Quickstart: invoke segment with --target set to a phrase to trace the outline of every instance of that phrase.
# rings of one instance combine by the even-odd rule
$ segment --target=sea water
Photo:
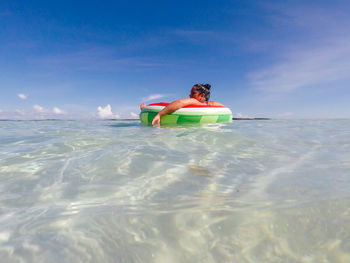
[[[0,127],[0,262],[232,262],[293,262],[297,263],[350,262],[350,120],[264,120],[260,121],[235,121],[231,123],[192,127],[155,128],[141,126],[139,121],[1,121]]]

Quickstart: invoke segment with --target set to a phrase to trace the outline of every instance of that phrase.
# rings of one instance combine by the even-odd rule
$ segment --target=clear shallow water
[[[350,120],[273,120],[268,121],[236,121],[232,123],[193,128],[177,128],[159,129],[141,126],[138,121],[0,121],[0,262],[306,262],[350,262]]]

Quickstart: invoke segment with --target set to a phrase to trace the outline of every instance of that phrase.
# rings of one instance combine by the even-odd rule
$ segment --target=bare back
[[[218,102],[214,101],[209,101],[206,103],[210,106],[224,106],[224,105]]]

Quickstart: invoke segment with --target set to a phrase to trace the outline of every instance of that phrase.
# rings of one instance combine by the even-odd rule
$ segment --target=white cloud
[[[15,113],[21,116],[23,116],[27,113],[23,110],[17,109],[16,108]]]
[[[335,1],[331,5],[324,3],[325,4],[320,3],[316,5],[312,4],[309,2],[305,1],[301,4],[282,2],[278,3],[263,4],[266,8],[272,11],[271,19],[276,22],[277,25],[283,24],[284,25],[296,26],[311,30],[310,33],[323,34],[336,34],[343,31],[346,35],[348,31],[346,29],[349,22],[349,18],[348,14],[349,10],[349,5],[344,1],[345,5]],[[339,26],[341,24],[344,26]]]
[[[12,119],[10,120],[16,119],[14,120],[24,119],[26,116],[26,112],[25,112],[22,110],[17,109],[15,110],[0,110],[0,119]]]
[[[133,113],[135,112],[130,112],[130,116],[133,118],[139,118],[139,114]]]
[[[107,106],[103,107],[100,106],[97,108],[98,112],[99,113],[97,113],[99,117],[103,119],[112,118],[119,118],[121,117],[117,114],[113,114],[111,106],[108,104]]]
[[[278,117],[283,118],[289,118],[293,117],[294,114],[291,112],[286,112],[279,114]]]
[[[116,53],[114,49],[95,47],[84,49],[67,54],[63,54],[53,55],[35,58],[32,62],[44,66],[49,69],[62,65],[80,70],[87,70],[115,72],[136,71],[147,68],[157,68],[164,67],[166,64],[158,59],[151,57],[121,57]]]
[[[45,113],[45,109],[44,111],[43,107],[41,107],[41,106],[36,104],[36,105],[33,106],[34,111],[38,113]]]
[[[143,96],[142,101],[146,102],[158,99],[163,98],[167,95],[164,94],[152,94],[146,97],[144,97]]]
[[[254,118],[252,117],[242,113],[238,113],[233,116],[236,118]]]
[[[65,112],[59,108],[54,106],[52,110],[45,109],[41,106],[37,104],[33,106],[33,108],[35,112],[40,114],[43,115],[52,115],[50,114],[59,115],[66,114],[66,112]]]
[[[308,86],[348,79],[350,78],[350,39],[339,39],[318,47],[312,46],[303,46],[298,49],[290,51],[284,58],[284,60],[268,68],[254,72],[248,76],[253,86],[254,87],[266,93],[285,93]]]
[[[53,109],[53,113],[58,114],[65,114],[65,112],[57,107],[54,107]]]
[[[207,42],[204,40],[212,38],[217,35],[216,34],[214,31],[196,30],[190,30],[178,29],[171,32],[172,33],[178,36],[187,38],[193,41]]]
[[[27,99],[27,95],[20,93],[22,94],[18,94],[18,96],[19,98],[24,100]]]
[[[304,1],[296,5],[289,1],[278,3],[267,2],[263,4],[270,12],[273,24],[276,29],[283,28],[284,32],[288,33],[288,30],[292,30],[288,37],[288,42],[281,39],[276,39],[277,47],[271,49],[270,56],[274,59],[279,56],[279,62],[273,64],[251,73],[248,78],[251,82],[252,86],[260,90],[269,95],[273,95],[291,92],[298,89],[350,79],[350,36],[349,32],[350,20],[348,15],[349,11],[349,6],[342,1],[335,1],[332,5],[321,3],[315,5]],[[329,85],[329,88],[334,88],[334,85]]]

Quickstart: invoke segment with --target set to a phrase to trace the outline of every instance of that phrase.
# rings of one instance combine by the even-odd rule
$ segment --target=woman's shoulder
[[[208,105],[213,106],[224,106],[224,105],[218,102],[214,101],[210,101],[209,100]]]

